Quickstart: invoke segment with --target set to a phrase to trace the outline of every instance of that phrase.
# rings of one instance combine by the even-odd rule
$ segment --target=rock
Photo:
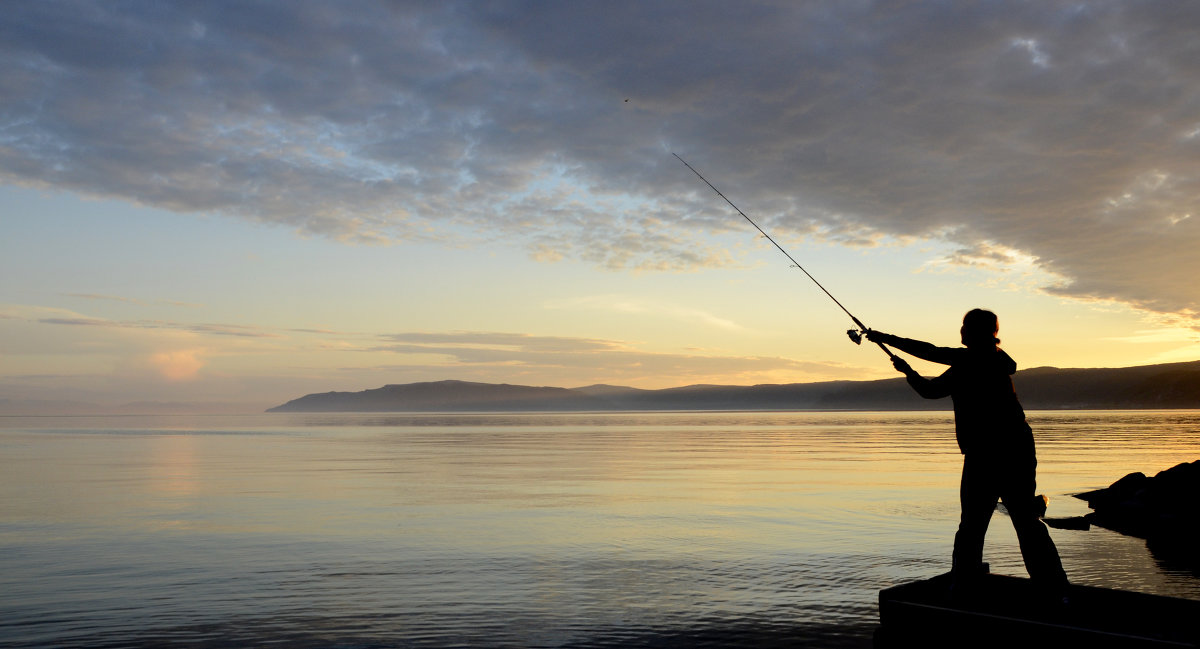
[[[1093,511],[1085,517],[1093,524],[1128,535],[1146,539],[1149,547],[1191,566],[1200,565],[1200,460],[1188,463],[1182,463],[1149,477],[1140,472],[1128,474],[1106,488],[1075,495],[1086,502]]]
[[[1091,524],[1086,516],[1075,516],[1073,517],[1045,518],[1042,521],[1048,526],[1055,529],[1083,531],[1090,530]]]

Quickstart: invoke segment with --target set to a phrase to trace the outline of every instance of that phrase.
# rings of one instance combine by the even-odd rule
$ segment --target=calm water
[[[959,460],[948,413],[657,413],[653,414],[283,415],[212,417],[0,418],[0,644],[9,647],[180,646],[490,647],[869,646],[878,589],[946,571],[956,519]],[[1086,505],[1065,495],[1107,485],[1131,470],[1151,473],[1200,457],[1200,411],[1030,413],[1039,443],[1039,490],[1051,496],[1051,516],[1083,515]],[[1069,574],[1076,582],[1200,599],[1200,579],[1151,555],[1142,541],[1095,529],[1053,532]],[[985,553],[995,572],[1024,575],[1010,524],[997,513]]]

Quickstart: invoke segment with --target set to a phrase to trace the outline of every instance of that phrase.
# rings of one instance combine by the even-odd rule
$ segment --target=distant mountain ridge
[[[356,411],[371,412],[394,411],[589,410],[601,407],[602,402],[586,393],[564,388],[481,383],[453,380],[388,385],[358,392],[331,392],[310,394],[269,410],[267,412],[337,412]]]
[[[925,400],[916,395],[902,378],[867,381],[843,381],[745,386],[699,385],[653,390],[606,385],[567,388],[481,383],[454,380],[390,385],[358,392],[332,392],[309,394],[271,409],[267,412],[569,411],[720,410],[914,410],[949,409],[949,400]],[[1013,378],[1021,401],[1027,409],[1165,409],[1200,408],[1200,361],[1121,368],[1067,369],[1040,367],[1018,372]]]

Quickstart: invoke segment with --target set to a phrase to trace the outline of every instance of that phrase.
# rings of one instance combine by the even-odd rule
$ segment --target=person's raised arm
[[[946,397],[950,395],[949,381],[947,376],[951,370],[948,369],[944,374],[932,379],[928,379],[920,375],[903,359],[898,356],[893,356],[893,367],[904,374],[909,385],[922,397],[928,399],[934,399]]]
[[[962,349],[938,347],[926,342],[905,338],[882,332],[868,329],[864,333],[868,340],[890,346],[927,361],[948,365],[952,364]]]

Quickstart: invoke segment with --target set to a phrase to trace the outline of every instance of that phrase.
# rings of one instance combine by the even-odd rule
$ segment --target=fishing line
[[[847,331],[848,336],[856,344],[861,344],[862,335],[868,328],[856,317],[778,243],[754,221],[740,209],[718,189],[694,168],[676,153],[672,152],[674,156],[706,184],[790,260],[793,266],[799,269],[844,312],[848,315],[858,328]],[[890,358],[895,358],[894,354],[881,343],[875,342]]]

